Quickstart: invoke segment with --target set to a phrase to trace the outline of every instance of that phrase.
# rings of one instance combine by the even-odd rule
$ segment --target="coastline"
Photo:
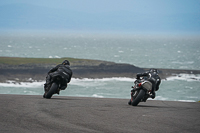
[[[64,59],[68,59],[69,60],[71,64],[71,68],[73,72],[73,78],[81,78],[79,79],[86,78],[105,78],[120,77],[135,78],[137,73],[141,73],[146,71],[150,69],[148,68],[142,68],[134,66],[134,65],[118,63],[97,60],[79,59],[67,58],[55,59],[33,58],[28,58],[8,57],[0,57],[0,82],[5,82],[8,80],[12,80],[16,82],[30,82],[30,78],[35,81],[44,81],[47,74],[49,70],[53,67],[54,67]],[[187,70],[171,69],[167,69],[157,68],[159,71],[159,75],[162,79],[166,79],[167,77],[176,76],[180,74],[200,74],[200,70]]]

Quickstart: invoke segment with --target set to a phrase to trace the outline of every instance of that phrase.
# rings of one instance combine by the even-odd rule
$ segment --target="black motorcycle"
[[[138,102],[146,102],[146,101],[150,96],[151,98],[152,84],[152,83],[144,78],[142,79],[136,79],[134,83],[135,84],[134,87],[132,86],[133,89],[131,91],[131,98],[128,103],[129,105],[136,106],[140,103]]]
[[[51,81],[51,85],[47,88],[47,92],[44,93],[43,98],[45,98],[49,99],[55,94],[59,94],[60,90],[63,90],[60,88],[62,88],[61,84],[63,79],[61,76],[56,76],[58,77],[54,77]]]

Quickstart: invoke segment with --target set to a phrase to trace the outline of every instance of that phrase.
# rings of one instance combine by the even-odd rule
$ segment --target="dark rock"
[[[72,65],[71,68],[73,72],[73,77],[76,78],[103,78],[120,77],[124,77],[135,78],[135,77],[137,73],[141,73],[146,71],[150,69],[146,68],[140,68],[133,65],[127,64],[121,64],[110,62],[105,62],[101,61],[98,65],[98,63],[94,65],[90,64],[83,63],[83,65]],[[56,66],[56,64],[27,64],[17,65],[0,64],[0,82],[4,82],[7,80],[13,80],[18,82],[25,81],[29,81],[30,77],[32,80],[40,81],[44,81],[46,76],[48,72],[52,67]],[[181,73],[190,74],[200,74],[200,70],[188,70],[168,69],[157,69],[161,72],[159,74],[162,79],[164,79],[168,77],[177,75]]]

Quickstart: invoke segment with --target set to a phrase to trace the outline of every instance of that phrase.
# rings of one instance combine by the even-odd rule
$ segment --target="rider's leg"
[[[155,89],[156,85],[155,82],[152,82],[151,81],[152,85],[151,98],[154,99],[156,95],[155,93]]]
[[[43,96],[45,99],[46,94],[49,90],[51,83],[50,85],[51,81],[51,74],[48,74],[46,78],[46,83],[44,85],[44,92],[45,92]]]

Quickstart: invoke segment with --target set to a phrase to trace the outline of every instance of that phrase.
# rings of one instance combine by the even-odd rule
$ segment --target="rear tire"
[[[137,106],[141,100],[144,96],[145,95],[145,91],[142,89],[141,89],[135,99],[132,101],[131,105],[133,106]]]
[[[55,95],[56,90],[57,92],[58,86],[56,83],[53,83],[50,89],[47,93],[45,97],[45,98],[50,99],[51,98],[54,93]]]

